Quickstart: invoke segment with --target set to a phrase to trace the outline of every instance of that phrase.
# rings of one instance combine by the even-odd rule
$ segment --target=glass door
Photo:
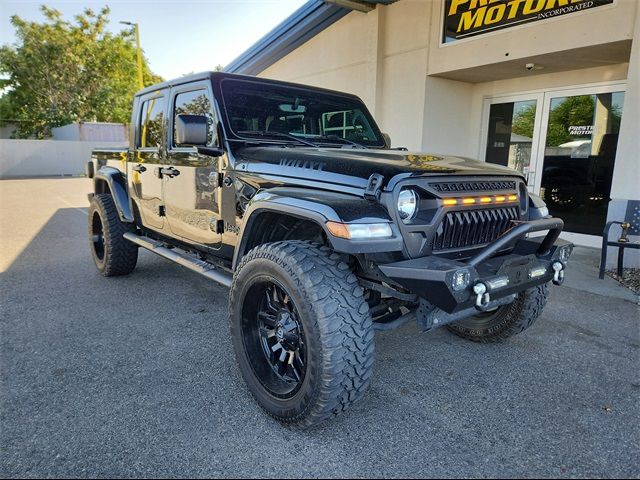
[[[543,103],[543,94],[538,94],[493,98],[487,100],[485,105],[486,131],[482,138],[486,141],[483,149],[485,161],[513,168],[523,173],[527,179],[530,190],[534,189],[538,143],[538,138],[540,130],[541,118],[540,110]]]
[[[536,177],[540,180],[535,186],[540,195],[545,201],[552,215],[564,219],[566,237],[585,245],[597,245],[606,222],[624,97],[624,86],[577,89],[545,93],[540,143],[544,147],[539,149]]]

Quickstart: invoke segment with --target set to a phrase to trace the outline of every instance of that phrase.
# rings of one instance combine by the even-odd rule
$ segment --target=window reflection
[[[256,133],[268,138],[270,133],[274,133],[273,138],[282,138],[282,134],[291,135],[319,144],[345,144],[335,137],[373,147],[385,145],[382,136],[359,100],[345,95],[300,88],[285,87],[263,83],[258,85],[250,81],[225,79],[222,83],[222,92],[231,129],[237,136],[255,138]]]
[[[486,161],[510,167],[525,174],[529,172],[531,161],[533,135],[537,103],[535,100],[511,102],[490,105],[488,136],[486,154]]]
[[[211,145],[215,144],[215,132],[214,121],[212,112],[211,103],[205,90],[197,90],[178,94],[175,99],[174,116],[174,124],[173,139],[174,145],[177,145],[177,135],[175,127],[175,117],[180,114],[202,115],[207,117],[208,128],[207,133],[207,145]]]
[[[165,98],[160,96],[143,102],[142,106],[141,123],[139,130],[140,139],[139,140],[139,146],[142,148],[152,147],[157,148],[163,144],[163,119],[165,107]]]
[[[541,194],[545,200],[552,215],[562,217],[565,222],[565,230],[578,233],[601,235],[605,224],[613,174],[624,92],[616,92],[593,95],[585,95],[551,98],[541,186]]]

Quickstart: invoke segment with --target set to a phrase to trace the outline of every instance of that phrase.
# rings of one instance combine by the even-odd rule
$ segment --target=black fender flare
[[[269,190],[261,191],[253,197],[247,208],[243,217],[243,221],[233,259],[233,268],[236,268],[241,258],[246,254],[255,221],[262,213],[273,212],[285,214],[314,222],[324,231],[332,249],[341,253],[351,254],[372,253],[399,251],[403,250],[403,241],[400,232],[382,206],[354,196],[325,192],[321,196],[328,200],[330,196],[340,196],[340,200],[348,196],[353,203],[360,203],[369,210],[368,215],[360,217],[356,223],[390,223],[393,234],[391,238],[368,240],[350,240],[336,237],[329,232],[325,222],[332,221],[346,223],[353,219],[330,204],[330,201],[319,200],[315,194],[320,193],[315,191],[311,192],[307,189],[283,188],[274,188]],[[347,208],[353,214],[354,210],[352,206]]]
[[[94,193],[106,193],[102,185],[105,184],[108,186],[109,192],[112,196],[118,212],[121,221],[133,224],[134,220],[129,200],[126,181],[121,171],[113,167],[103,166],[94,174]]]

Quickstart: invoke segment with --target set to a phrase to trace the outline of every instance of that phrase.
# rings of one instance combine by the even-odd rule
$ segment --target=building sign
[[[443,42],[449,42],[493,31],[580,12],[605,5],[612,4],[615,0],[444,0],[444,15]]]

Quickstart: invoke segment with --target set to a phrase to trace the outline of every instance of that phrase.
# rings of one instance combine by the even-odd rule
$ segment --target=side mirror
[[[382,136],[385,141],[387,148],[391,148],[391,139],[389,134],[384,132],[383,131]]]
[[[208,120],[206,116],[202,115],[180,114],[177,115],[175,120],[176,136],[176,144],[179,146],[205,146],[207,142],[208,126]]]

